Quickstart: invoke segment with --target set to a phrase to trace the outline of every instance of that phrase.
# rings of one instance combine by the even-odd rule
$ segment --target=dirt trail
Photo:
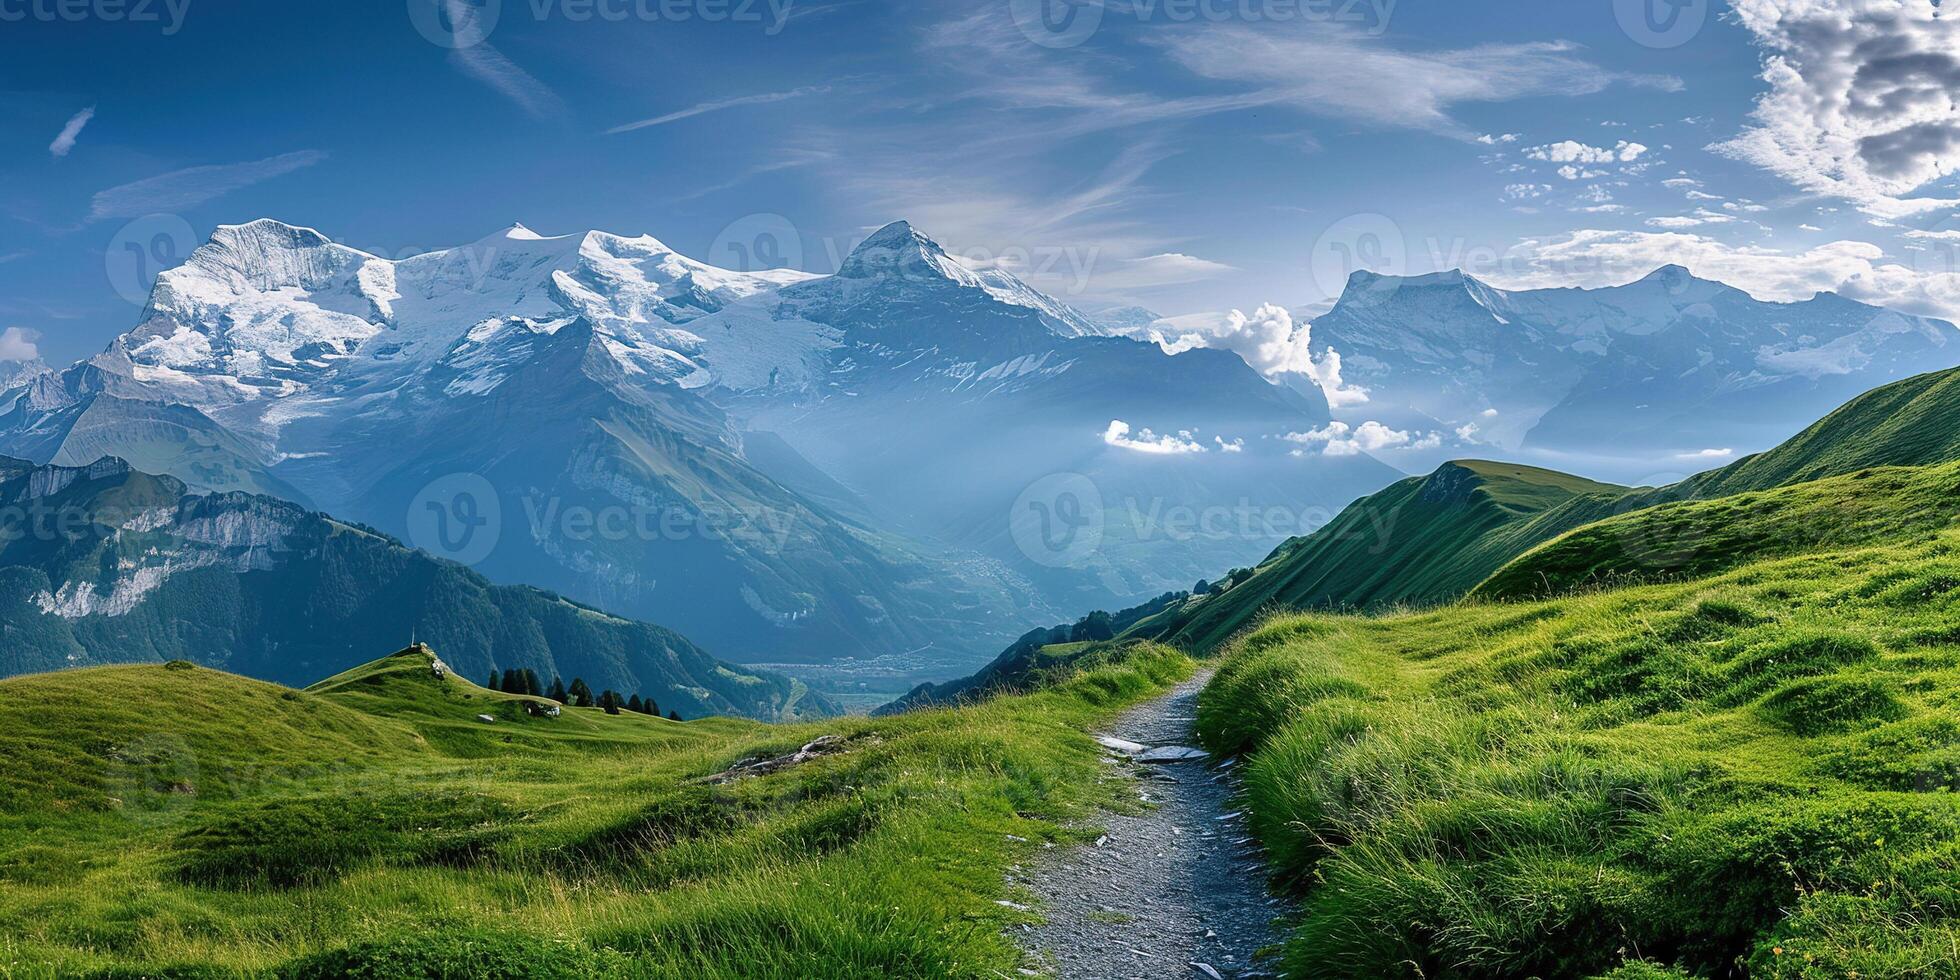
[[[1105,837],[1093,846],[1052,851],[1020,881],[1042,900],[1046,922],[1025,931],[1020,939],[1053,975],[1070,980],[1276,977],[1269,961],[1254,962],[1253,953],[1284,938],[1278,918],[1289,910],[1266,892],[1263,857],[1234,809],[1235,774],[1206,758],[1163,764],[1139,763],[1121,757],[1112,761],[1137,775],[1135,788],[1152,806],[1139,815],[1104,814]],[[1106,729],[1106,735],[1146,746],[1190,746],[1198,693],[1211,675],[1206,670],[1157,699],[1127,711]]]

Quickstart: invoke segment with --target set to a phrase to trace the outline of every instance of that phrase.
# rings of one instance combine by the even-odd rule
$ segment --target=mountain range
[[[1338,350],[1346,382],[1368,390],[1368,400],[1342,417],[1376,419],[1398,430],[1436,429],[1461,435],[1430,454],[1433,459],[1481,446],[1553,464],[1586,465],[1601,475],[1632,479],[1685,471],[1769,447],[1861,391],[1960,361],[1960,334],[1946,321],[1897,313],[1825,292],[1799,303],[1766,302],[1672,264],[1628,284],[1604,288],[1501,290],[1458,271],[1406,278],[1354,272],[1335,307],[1310,322],[1314,345]]]
[[[717,269],[645,236],[537,234],[517,225],[470,244],[393,261],[339,244],[314,230],[262,219],[220,228],[180,266],[162,273],[137,324],[99,354],[63,370],[19,364],[0,378],[0,452],[39,464],[81,468],[107,456],[183,482],[191,493],[243,493],[294,502],[470,565],[495,582],[532,585],[622,617],[659,623],[734,661],[792,664],[884,659],[956,674],[1035,623],[1136,603],[1308,541],[1345,503],[1383,488],[1434,456],[1494,449],[1559,458],[1611,450],[1686,469],[1786,435],[1851,392],[1950,361],[1951,325],[1822,295],[1803,303],[1767,303],[1674,266],[1611,289],[1502,291],[1457,272],[1398,278],[1357,272],[1335,306],[1308,326],[1320,357],[1337,350],[1348,386],[1335,404],[1305,375],[1264,375],[1225,342],[1162,345],[1146,310],[1080,311],[997,269],[972,269],[902,220],[871,233],[831,274]],[[1328,602],[1372,602],[1370,590],[1332,589]],[[1356,553],[1346,563],[1370,569],[1380,556]]]
[[[392,262],[339,244],[312,230],[264,220],[221,228],[182,265],[161,275],[139,323],[100,354],[61,372],[23,372],[12,409],[0,418],[0,450],[42,463],[80,466],[109,455],[204,491],[243,491],[290,499],[471,563],[497,581],[532,583],[627,616],[664,623],[737,660],[812,661],[901,654],[953,663],[985,653],[1026,621],[1157,593],[1213,565],[1254,559],[1298,525],[1193,531],[1166,503],[1256,513],[1331,507],[1395,475],[1368,457],[1302,465],[1258,436],[1308,428],[1328,419],[1325,405],[1267,380],[1232,353],[1205,349],[1170,357],[1151,343],[1108,335],[1087,317],[998,271],[972,272],[902,221],[869,236],[832,276],[721,270],[683,257],[655,240],[596,233],[546,238],[516,226],[469,245]],[[1086,519],[1092,545],[1058,556],[1014,524],[1017,501],[1033,492],[1031,514],[1057,503],[1042,483],[1059,481],[1068,523],[1045,528],[1071,538]],[[1111,431],[1176,433],[1177,453],[1116,445]]]

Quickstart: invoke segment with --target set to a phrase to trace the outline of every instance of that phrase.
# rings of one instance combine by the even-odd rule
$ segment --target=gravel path
[[[1253,961],[1254,951],[1281,941],[1284,933],[1275,919],[1289,911],[1266,892],[1263,856],[1245,832],[1233,806],[1235,783],[1230,769],[1215,769],[1208,758],[1167,764],[1140,764],[1118,757],[1111,764],[1136,777],[1134,787],[1149,806],[1141,815],[1104,814],[1105,837],[1093,846],[1054,851],[1019,881],[1043,901],[1046,923],[1028,928],[1021,938],[1042,967],[1067,980],[1272,977],[1273,968]],[[1125,712],[1105,734],[1147,746],[1191,745],[1197,697],[1211,673],[1205,670],[1165,696]]]

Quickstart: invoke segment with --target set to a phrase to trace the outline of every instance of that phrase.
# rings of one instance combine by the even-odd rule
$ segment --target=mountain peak
[[[967,285],[978,285],[971,272],[952,259],[939,244],[920,233],[903,219],[885,225],[854,248],[836,274],[842,278],[859,279],[885,275],[895,275],[908,278],[948,279]]]

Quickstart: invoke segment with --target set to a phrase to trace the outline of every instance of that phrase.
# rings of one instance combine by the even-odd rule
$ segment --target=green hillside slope
[[[1445,464],[1429,476],[1404,480],[1350,505],[1326,527],[1286,543],[1244,580],[1217,594],[1194,597],[1169,614],[1145,621],[1138,630],[1198,649],[1212,649],[1269,608],[1342,609],[1443,601],[1460,596],[1521,550],[1512,531],[1524,521],[1578,497],[1614,498],[1625,489],[1553,471],[1516,464],[1470,460]]]
[[[1496,600],[1551,597],[1582,588],[1597,588],[1701,577],[1753,560],[1807,551],[1906,539],[1947,528],[1960,518],[1960,463],[1935,466],[1862,469],[1852,474],[1704,500],[1661,504],[1587,524],[1538,546],[1508,563],[1470,593],[1471,598]]]
[[[1011,975],[1026,964],[1006,929],[1028,918],[1006,876],[1114,796],[1088,727],[1189,673],[1191,662],[1167,648],[1132,647],[1123,658],[1055,677],[1046,689],[969,708],[784,727],[724,718],[685,722],[575,708],[538,718],[517,699],[436,670],[432,654],[416,647],[298,691],[186,664],[90,668],[0,680],[0,976],[27,978],[575,978],[609,976],[707,980]],[[822,737],[804,761],[782,761]]]
[[[764,719],[826,716],[837,709],[795,680],[723,663],[672,630],[611,615],[539,589],[494,584],[466,566],[437,559],[382,534],[273,498],[240,493],[192,494],[176,479],[146,474],[107,458],[82,468],[0,462],[0,569],[0,619],[9,627],[0,651],[0,676],[106,663],[188,660],[265,680],[297,685],[360,663],[372,654],[418,636],[444,650],[458,671],[477,679],[496,669],[533,669],[542,679],[583,677],[592,688],[644,694],[688,717],[728,713]]]
[[[1215,751],[1251,751],[1246,770],[1249,821],[1305,904],[1287,963],[1298,977],[1410,976],[1643,978],[1746,975],[1757,978],[1953,976],[1960,939],[1960,741],[1960,532],[1947,531],[1913,542],[1756,562],[1699,582],[1631,588],[1527,605],[1474,604],[1382,618],[1283,616],[1254,633],[1230,656],[1201,702],[1199,729]]]
[[[1918,466],[1960,461],[1960,368],[1905,379],[1861,395],[1776,448],[1666,487],[1625,489],[1533,467],[1468,461],[1447,463],[1427,477],[1405,480],[1351,505],[1323,530],[1285,543],[1263,562],[1252,578],[1217,597],[1194,597],[1132,628],[1133,635],[1160,638],[1210,651],[1269,611],[1427,605],[1457,599],[1514,558],[1575,528],[1667,503],[1718,498],[1886,466]],[[1615,530],[1683,530],[1669,525],[1616,524]],[[1483,494],[1453,492],[1449,488],[1481,485]],[[1525,592],[1513,582],[1502,594]]]

